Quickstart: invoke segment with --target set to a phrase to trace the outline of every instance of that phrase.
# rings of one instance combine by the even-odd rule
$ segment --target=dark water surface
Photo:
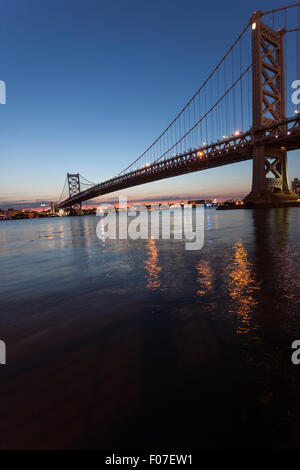
[[[186,251],[183,241],[98,241],[95,232],[98,217],[78,217],[0,222],[0,338],[7,343],[7,365],[0,367],[0,448],[9,448],[175,448],[270,448],[300,447],[300,367],[291,363],[291,342],[300,338],[300,220],[298,208],[226,211],[206,210],[205,246],[201,251]]]

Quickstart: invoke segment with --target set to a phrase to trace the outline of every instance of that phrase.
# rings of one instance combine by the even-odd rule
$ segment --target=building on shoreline
[[[42,211],[34,210],[22,210],[10,208],[6,210],[0,209],[0,220],[14,220],[27,219],[40,218],[55,217],[59,215],[53,213],[53,209],[51,208],[47,210]],[[91,208],[87,209],[82,209],[80,214],[75,211],[72,215],[95,215],[96,211],[96,208]],[[63,215],[70,215],[67,213]]]
[[[292,181],[291,187],[292,185],[292,191],[297,194],[297,195],[300,199],[300,180],[298,178],[294,178]]]

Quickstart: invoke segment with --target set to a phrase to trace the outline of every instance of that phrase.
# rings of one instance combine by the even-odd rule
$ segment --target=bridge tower
[[[245,198],[245,202],[255,205],[278,204],[296,200],[297,196],[289,188],[287,169],[287,153],[285,148],[278,145],[260,145],[260,140],[264,133],[261,129],[267,126],[271,126],[284,120],[286,116],[285,101],[284,62],[284,51],[283,42],[285,30],[275,31],[261,21],[262,12],[256,12],[250,19],[252,31],[252,108],[253,120],[252,135],[254,142],[252,192]],[[278,128],[269,131],[270,134],[278,132]]]
[[[69,198],[73,197],[74,196],[80,192],[80,177],[79,173],[75,174],[67,173],[68,186],[69,192]],[[82,204],[81,202],[79,203],[71,204],[70,207],[70,211],[74,210],[81,211],[82,209]]]

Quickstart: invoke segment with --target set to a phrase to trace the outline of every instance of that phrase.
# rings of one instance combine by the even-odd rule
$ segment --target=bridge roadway
[[[188,173],[248,160],[253,158],[253,145],[259,143],[277,151],[282,148],[288,151],[294,150],[300,148],[300,116],[296,116],[256,131],[254,136],[252,131],[230,137],[197,149],[192,148],[184,153],[173,156],[150,164],[146,166],[118,176],[96,185],[69,198],[57,204],[56,208],[65,208],[78,203],[106,194],[143,184]]]

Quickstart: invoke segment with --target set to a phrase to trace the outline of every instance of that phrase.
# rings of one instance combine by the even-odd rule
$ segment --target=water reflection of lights
[[[199,284],[199,289],[197,290],[197,294],[199,295],[203,295],[207,294],[212,291],[213,287],[213,276],[211,268],[208,262],[204,260],[202,260],[197,266],[196,268],[198,273],[197,281]]]
[[[251,264],[247,258],[247,252],[243,245],[242,241],[238,241],[233,245],[234,255],[233,264],[230,268],[228,283],[228,291],[233,302],[230,311],[236,314],[238,320],[237,333],[242,334],[248,333],[254,329],[252,323],[252,318],[251,314],[257,302],[252,294],[259,289],[259,287],[256,282],[251,269]]]
[[[150,289],[156,289],[160,288],[161,284],[159,275],[160,275],[161,268],[158,264],[158,250],[156,246],[156,243],[154,239],[150,238],[147,244],[148,257],[145,263],[146,276],[145,274],[146,282],[146,287]]]

